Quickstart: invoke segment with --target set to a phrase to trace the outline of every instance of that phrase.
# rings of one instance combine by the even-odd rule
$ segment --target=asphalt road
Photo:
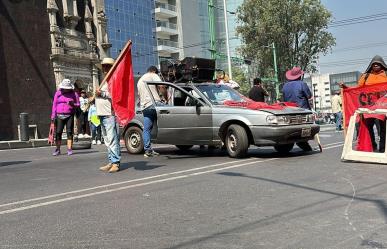
[[[52,157],[50,148],[0,151],[0,248],[129,248],[133,249],[174,248],[223,248],[227,249],[272,248],[387,248],[387,165],[340,162],[343,138],[341,133],[322,132],[321,139],[325,149],[323,153],[314,152],[304,153],[296,147],[288,157],[281,156],[269,148],[251,148],[247,159],[232,159],[220,150],[209,151],[198,147],[187,153],[183,153],[170,146],[161,146],[156,150],[162,154],[156,158],[146,159],[141,155],[130,155],[124,152],[122,170],[115,174],[108,174],[98,171],[98,167],[104,165],[106,155],[104,146],[97,146],[89,150],[78,151],[72,156],[63,155],[56,158]]]

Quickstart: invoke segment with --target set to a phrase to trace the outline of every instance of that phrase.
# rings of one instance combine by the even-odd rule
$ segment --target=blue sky
[[[387,19],[383,20],[345,26],[328,28],[336,39],[336,45],[333,49],[332,53],[321,57],[320,62],[320,73],[336,73],[352,71],[364,71],[368,65],[372,57],[377,54],[382,55],[387,62]],[[387,13],[387,0],[322,0],[322,2],[332,13],[334,21],[383,13]],[[360,48],[362,46],[365,48]]]

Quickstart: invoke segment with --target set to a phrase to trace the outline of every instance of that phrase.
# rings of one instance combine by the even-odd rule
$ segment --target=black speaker
[[[215,60],[202,58],[190,57],[185,57],[181,62],[184,66],[185,69],[183,73],[183,78],[188,81],[199,82],[203,82],[212,81],[215,71]]]
[[[181,61],[166,60],[160,62],[160,70],[163,77],[165,81],[172,82],[203,82],[212,81],[214,75],[215,69],[215,60],[200,58],[191,57],[187,57]]]

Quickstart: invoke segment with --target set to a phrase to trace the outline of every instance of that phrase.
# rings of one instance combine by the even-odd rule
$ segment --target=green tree
[[[251,87],[248,79],[246,74],[241,68],[237,67],[233,67],[232,69],[233,79],[235,81],[240,85],[240,88],[237,90],[241,93],[246,96]]]
[[[278,70],[278,78],[282,81],[284,80],[286,71],[294,66],[300,66],[304,71],[311,72],[316,72],[316,63],[319,55],[328,53],[335,44],[335,38],[327,30],[328,25],[332,17],[331,13],[321,4],[320,0],[245,0],[238,10],[238,18],[240,26],[237,27],[237,32],[241,37],[244,44],[241,48],[240,51],[244,57],[253,59],[257,63],[260,76],[266,78],[274,76],[274,70],[272,50],[268,46],[274,42],[276,47]]]

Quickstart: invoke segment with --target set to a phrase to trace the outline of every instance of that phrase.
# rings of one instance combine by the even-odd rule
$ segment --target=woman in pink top
[[[60,149],[63,130],[66,125],[67,141],[67,154],[72,155],[73,134],[74,126],[74,116],[76,107],[79,107],[79,98],[78,94],[74,90],[74,86],[69,79],[64,79],[59,86],[59,90],[55,94],[53,102],[51,118],[52,122],[55,122],[56,130],[56,148],[52,156],[58,156],[60,153]]]

